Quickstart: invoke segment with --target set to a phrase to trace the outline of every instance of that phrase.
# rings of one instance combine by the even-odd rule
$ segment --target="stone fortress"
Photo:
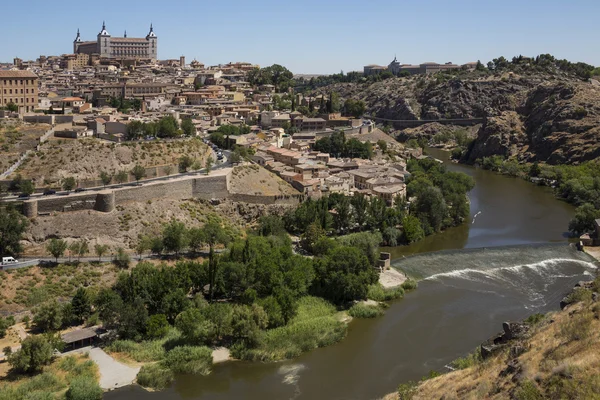
[[[153,29],[152,23],[150,26],[150,30],[145,38],[128,38],[126,30],[123,37],[114,37],[108,33],[104,21],[102,27],[95,41],[82,41],[80,33],[78,29],[76,38],[73,43],[73,50],[74,54],[86,54],[90,56],[95,55],[101,58],[112,59],[132,59],[157,61],[157,52],[158,38]]]

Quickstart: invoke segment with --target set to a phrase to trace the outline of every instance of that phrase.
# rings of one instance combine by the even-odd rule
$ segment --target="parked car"
[[[45,191],[44,189],[43,195],[45,196],[49,195],[53,195],[56,194],[56,190],[50,189],[46,189]]]
[[[75,189],[75,192],[78,193],[86,191],[86,189],[81,187],[79,187]]]
[[[31,196],[30,195],[26,193],[22,193],[18,195],[18,198],[21,199],[27,199]]]

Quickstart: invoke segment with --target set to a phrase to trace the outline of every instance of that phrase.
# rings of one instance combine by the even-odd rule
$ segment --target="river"
[[[573,207],[554,198],[550,189],[535,186],[521,180],[502,176],[467,166],[448,163],[447,153],[432,149],[431,154],[445,161],[451,170],[465,172],[475,178],[476,186],[469,195],[471,203],[471,219],[464,225],[430,237],[414,245],[388,249],[394,256],[393,265],[423,279],[418,289],[392,304],[383,318],[351,321],[346,338],[338,344],[308,353],[294,360],[280,363],[261,363],[231,362],[216,366],[208,377],[179,376],[171,389],[156,393],[149,393],[136,386],[116,390],[104,396],[111,400],[251,399],[375,399],[395,390],[399,383],[419,379],[431,370],[442,371],[450,361],[471,351],[480,343],[500,330],[502,321],[521,319],[532,313],[558,309],[559,300],[577,281],[590,278],[594,267],[590,257],[568,246],[565,230],[573,212]],[[424,253],[445,250],[431,255]]]

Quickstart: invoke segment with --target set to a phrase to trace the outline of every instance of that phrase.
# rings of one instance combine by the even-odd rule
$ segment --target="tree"
[[[79,248],[77,253],[78,259],[79,262],[80,258],[88,254],[89,252],[89,247],[88,242],[84,239],[82,239],[79,243]]]
[[[95,380],[94,378],[84,375],[82,376],[77,376],[71,380],[70,385],[65,395],[66,400],[102,400],[103,396],[103,390]]]
[[[18,107],[15,103],[11,102],[10,102],[6,105],[6,109],[9,111],[14,112],[18,112]]]
[[[107,253],[109,248],[108,245],[105,245],[97,244],[94,246],[94,250],[96,254],[98,257],[98,261],[101,261],[102,256]]]
[[[196,129],[191,119],[189,118],[184,118],[181,124],[181,128],[185,136],[195,136],[196,134]]]
[[[242,158],[239,152],[238,151],[234,151],[233,153],[232,151],[229,161],[230,161],[234,164],[237,164],[241,162]]]
[[[344,109],[346,114],[350,115],[356,118],[360,118],[365,112],[366,108],[364,101],[361,100],[347,99],[344,104]]]
[[[135,120],[130,122],[127,126],[127,130],[126,139],[131,141],[133,140],[137,140],[143,137],[145,132],[144,122],[143,124],[140,120]]]
[[[302,235],[300,243],[301,247],[308,252],[313,253],[315,244],[322,238],[326,236],[326,232],[325,231],[318,222],[314,222],[306,228],[306,232]]]
[[[22,247],[20,241],[29,224],[28,219],[12,207],[8,206],[4,207],[0,207],[0,254],[4,256],[5,255],[17,256],[22,251]]]
[[[91,301],[88,293],[86,289],[80,286],[76,292],[71,302],[72,312],[73,319],[77,322],[80,323],[86,320],[90,316],[92,311],[91,306]]]
[[[209,156],[206,160],[205,162],[206,174],[209,175],[211,168],[214,163],[214,160],[212,156]]]
[[[226,245],[231,239],[220,224],[214,221],[208,221],[203,228],[205,244],[206,242],[209,246],[209,300],[212,302],[213,295],[218,266],[218,261],[214,253],[214,247],[218,244],[222,244]]]
[[[157,255],[160,256],[164,250],[164,244],[162,238],[161,238],[157,236],[151,238],[151,247],[150,249],[152,253]]]
[[[170,252],[174,252],[177,257],[182,250],[187,246],[189,242],[186,229],[185,224],[179,221],[172,221],[167,225],[165,226],[162,233],[163,239],[163,244],[166,251]]]
[[[34,315],[33,322],[37,329],[39,329],[44,332],[51,332],[56,331],[61,328],[63,321],[63,315],[61,307],[56,301],[52,301],[43,304],[36,310],[34,311]]]
[[[435,232],[439,232],[443,226],[444,219],[447,214],[447,206],[442,193],[439,188],[429,186],[418,196],[414,206],[414,210],[417,217],[421,220],[425,233],[428,234]]]
[[[165,315],[163,314],[156,314],[149,317],[147,321],[146,328],[146,334],[148,338],[153,339],[158,339],[164,337],[168,332],[169,328],[169,324]]]
[[[175,327],[181,332],[183,336],[189,343],[198,344],[210,343],[213,339],[215,334],[215,325],[208,321],[200,309],[193,307],[183,311],[175,318]]]
[[[71,257],[74,255],[76,255],[79,253],[80,243],[76,241],[70,244],[68,248],[69,252],[69,262],[71,261]]]
[[[541,173],[542,172],[540,167],[537,161],[531,165],[531,166],[529,170],[529,176],[532,177],[538,177]]]
[[[58,258],[63,256],[64,253],[67,249],[68,245],[66,241],[61,239],[53,238],[49,241],[49,242],[46,247],[46,249],[56,260],[56,262],[58,262]]]
[[[600,217],[600,210],[597,210],[591,203],[586,203],[576,209],[575,216],[570,220],[569,225],[569,230],[573,236],[579,236],[587,232],[593,232],[595,228],[594,221]]]
[[[115,176],[115,180],[120,184],[121,184],[125,183],[129,181],[129,174],[127,171],[123,170],[120,170]]]
[[[101,171],[100,174],[100,179],[102,182],[103,186],[110,184],[113,178],[113,175],[105,171]]]
[[[383,140],[379,140],[377,141],[377,145],[383,153],[387,151],[387,143]]]
[[[76,181],[74,177],[68,177],[63,179],[62,184],[63,189],[68,192],[74,189],[76,185]]]
[[[129,256],[122,247],[118,247],[114,262],[119,268],[123,268],[124,269],[128,268],[131,261],[130,257]]]
[[[164,117],[158,122],[157,131],[157,136],[163,138],[169,138],[177,136],[177,134],[179,127],[177,120],[173,116],[169,115]]]
[[[32,181],[30,180],[23,180],[19,183],[18,188],[21,194],[29,196],[30,195],[35,191],[35,187]]]
[[[141,260],[144,252],[151,249],[152,244],[152,240],[149,236],[145,235],[141,235],[138,237],[138,241],[136,245],[136,252],[139,256],[139,260]]]
[[[119,295],[113,290],[109,288],[104,288],[99,291],[94,300],[94,305],[99,314],[100,319],[106,328],[113,329],[119,324],[119,315],[120,311],[124,306],[123,301]]]
[[[192,251],[197,252],[202,249],[202,247],[204,244],[204,234],[202,229],[200,228],[192,228],[186,233],[188,234],[189,246]]]
[[[137,163],[131,171],[132,174],[137,182],[146,176],[146,172],[144,167],[138,164]]]
[[[184,173],[188,171],[188,170],[192,165],[194,161],[193,158],[187,155],[183,155],[179,160],[179,171],[180,173]]]
[[[368,201],[366,197],[362,194],[357,194],[351,198],[351,203],[354,213],[354,218],[358,226],[359,230],[361,230],[367,221],[368,215],[367,211],[368,207]]]
[[[419,219],[414,216],[410,215],[404,218],[402,222],[402,235],[404,242],[408,244],[421,240],[425,235]]]
[[[22,341],[20,349],[13,353],[8,358],[8,362],[14,371],[21,373],[33,373],[41,371],[44,366],[49,364],[53,357],[53,348],[47,339],[41,335],[33,335],[27,337]]]

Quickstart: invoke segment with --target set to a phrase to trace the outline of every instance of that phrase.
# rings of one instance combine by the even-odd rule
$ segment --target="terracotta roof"
[[[24,70],[20,70],[16,71],[10,70],[12,71],[0,71],[0,78],[38,78],[38,76],[32,72],[30,71]]]

